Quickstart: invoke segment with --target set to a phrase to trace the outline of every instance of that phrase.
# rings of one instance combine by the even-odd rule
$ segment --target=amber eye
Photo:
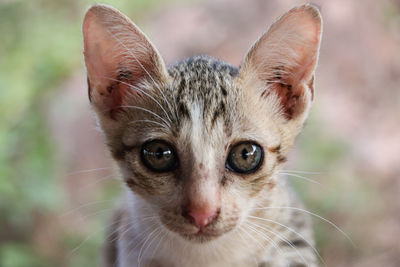
[[[227,168],[238,173],[251,173],[257,170],[261,165],[263,158],[263,151],[261,147],[257,144],[252,142],[241,142],[232,147],[229,153],[226,164]]]
[[[155,140],[144,143],[141,150],[141,157],[142,161],[146,167],[155,172],[165,172],[170,171],[174,169],[178,166],[178,160],[176,155],[172,146],[166,142],[161,140]]]

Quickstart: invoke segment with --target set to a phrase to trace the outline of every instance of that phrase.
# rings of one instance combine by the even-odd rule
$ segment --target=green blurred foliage
[[[0,148],[0,266],[8,267],[15,266],[54,266],[58,264],[65,265],[64,261],[42,256],[31,243],[37,218],[54,214],[62,205],[63,198],[60,183],[56,178],[57,164],[54,144],[47,121],[46,104],[50,101],[56,87],[76,69],[82,66],[82,48],[81,23],[85,9],[95,1],[12,0],[0,1]],[[96,266],[101,235],[88,239],[75,255],[68,255],[71,266]],[[135,0],[137,1],[104,1],[139,17],[160,1]],[[69,233],[61,242],[69,251],[85,239],[77,233]],[[93,226],[98,230],[101,226]]]
[[[33,254],[31,249],[28,245],[18,244],[9,244],[7,245],[2,245],[0,253],[1,263],[3,267],[16,267],[14,266],[23,267],[40,266],[44,266],[44,260],[39,258],[37,255]]]

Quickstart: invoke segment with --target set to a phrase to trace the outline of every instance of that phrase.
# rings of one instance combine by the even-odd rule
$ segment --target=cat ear
[[[287,120],[295,119],[306,110],[313,97],[313,93],[314,72],[317,62],[320,44],[322,29],[322,20],[319,12],[317,8],[311,5],[304,5],[293,9],[284,15],[276,22],[270,28],[251,48],[246,56],[240,69],[240,75],[248,79],[256,79],[261,82],[261,88],[258,92],[260,97],[266,98],[275,95],[278,99],[283,114]]]
[[[83,24],[84,50],[85,63],[87,69],[89,93],[89,99],[95,105],[96,110],[112,118],[127,104],[128,99],[140,95],[140,90],[135,90],[144,83],[159,83],[166,79],[167,73],[163,60],[151,43],[135,24],[128,18],[117,10],[106,5],[96,4],[91,7],[86,13]]]

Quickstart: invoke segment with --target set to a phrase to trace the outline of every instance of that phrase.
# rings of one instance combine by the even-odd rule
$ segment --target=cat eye
[[[252,142],[241,142],[233,146],[228,155],[226,166],[229,169],[238,173],[251,173],[256,171],[261,165],[263,158],[263,151],[261,147],[257,144]]]
[[[157,172],[165,172],[170,171],[174,169],[178,166],[178,160],[175,152],[172,146],[166,142],[161,140],[155,140],[144,143],[141,150],[141,159],[143,163],[146,167],[152,171]]]

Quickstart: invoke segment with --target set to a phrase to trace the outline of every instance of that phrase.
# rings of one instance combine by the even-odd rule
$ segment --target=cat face
[[[210,57],[193,57],[175,64],[167,69],[157,51],[150,42],[129,19],[113,8],[102,5],[95,5],[87,12],[83,26],[86,64],[88,73],[89,95],[110,149],[122,172],[124,180],[132,194],[142,196],[164,227],[190,241],[201,242],[216,238],[239,226],[254,207],[276,195],[275,187],[278,182],[275,174],[285,160],[286,155],[303,123],[313,96],[313,75],[318,53],[321,31],[321,20],[318,12],[314,7],[307,5],[291,10],[278,21],[251,48],[239,69]]]
[[[169,68],[170,84],[161,91],[155,90],[151,97],[145,97],[138,110],[134,109],[126,123],[132,126],[124,126],[122,137],[124,145],[120,164],[125,171],[125,177],[129,177],[128,184],[131,190],[141,195],[152,203],[163,224],[170,230],[176,232],[191,240],[207,240],[218,236],[234,228],[243,218],[252,201],[265,186],[271,183],[270,177],[279,154],[279,140],[274,140],[274,136],[279,136],[278,131],[271,125],[268,132],[258,125],[257,117],[247,107],[247,102],[237,81],[238,69],[213,59],[202,57],[196,57],[178,64]],[[156,112],[163,120],[143,109]]]

